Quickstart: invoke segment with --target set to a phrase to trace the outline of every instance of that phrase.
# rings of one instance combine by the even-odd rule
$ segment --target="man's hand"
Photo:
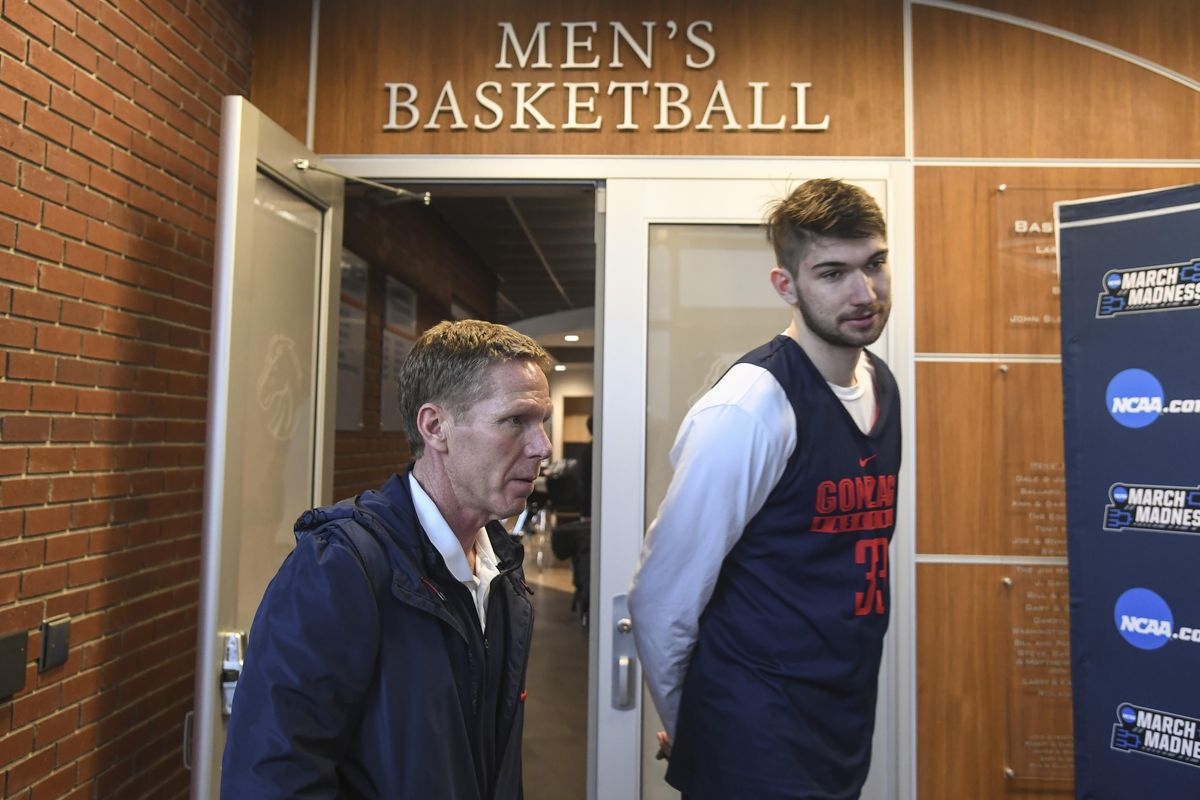
[[[671,754],[672,746],[667,734],[664,730],[657,733],[657,739],[659,746],[659,750],[655,758],[661,760],[670,758]]]

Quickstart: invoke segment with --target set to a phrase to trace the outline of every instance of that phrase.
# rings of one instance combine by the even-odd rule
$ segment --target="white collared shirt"
[[[474,599],[482,631],[486,631],[486,613],[492,580],[500,574],[497,560],[485,528],[479,528],[475,544],[476,570],[472,573],[465,551],[433,501],[410,472],[408,479],[415,510],[419,521],[430,541],[442,556],[451,574],[468,589]]]

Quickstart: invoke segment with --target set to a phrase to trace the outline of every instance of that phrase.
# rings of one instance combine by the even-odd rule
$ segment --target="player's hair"
[[[794,277],[809,245],[818,237],[850,239],[877,236],[886,238],[886,224],[879,206],[869,194],[861,188],[836,179],[814,179],[801,184],[786,197],[771,206],[766,224],[768,241],[774,246],[777,264]]]
[[[487,396],[492,386],[486,371],[493,365],[509,361],[530,361],[546,371],[551,363],[547,352],[531,338],[503,325],[478,320],[442,321],[429,329],[419,338],[403,363],[398,378],[398,401],[412,456],[416,460],[423,455],[424,441],[417,427],[417,411],[426,403],[443,404],[453,416],[466,413],[472,405]]]

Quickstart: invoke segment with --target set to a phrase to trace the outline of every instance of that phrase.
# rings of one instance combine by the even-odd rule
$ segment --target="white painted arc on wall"
[[[1077,44],[1134,65],[1175,82],[1200,93],[1200,82],[1155,62],[1108,44],[1056,27],[1008,14],[965,4],[940,0],[909,0],[914,5],[925,6],[984,18],[1034,31]]]

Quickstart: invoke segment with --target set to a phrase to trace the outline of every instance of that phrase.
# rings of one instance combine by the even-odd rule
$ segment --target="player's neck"
[[[793,319],[787,330],[787,334],[801,346],[818,371],[827,382],[847,388],[856,384],[855,372],[861,356],[862,348],[840,346],[829,343],[812,332],[806,325]]]

